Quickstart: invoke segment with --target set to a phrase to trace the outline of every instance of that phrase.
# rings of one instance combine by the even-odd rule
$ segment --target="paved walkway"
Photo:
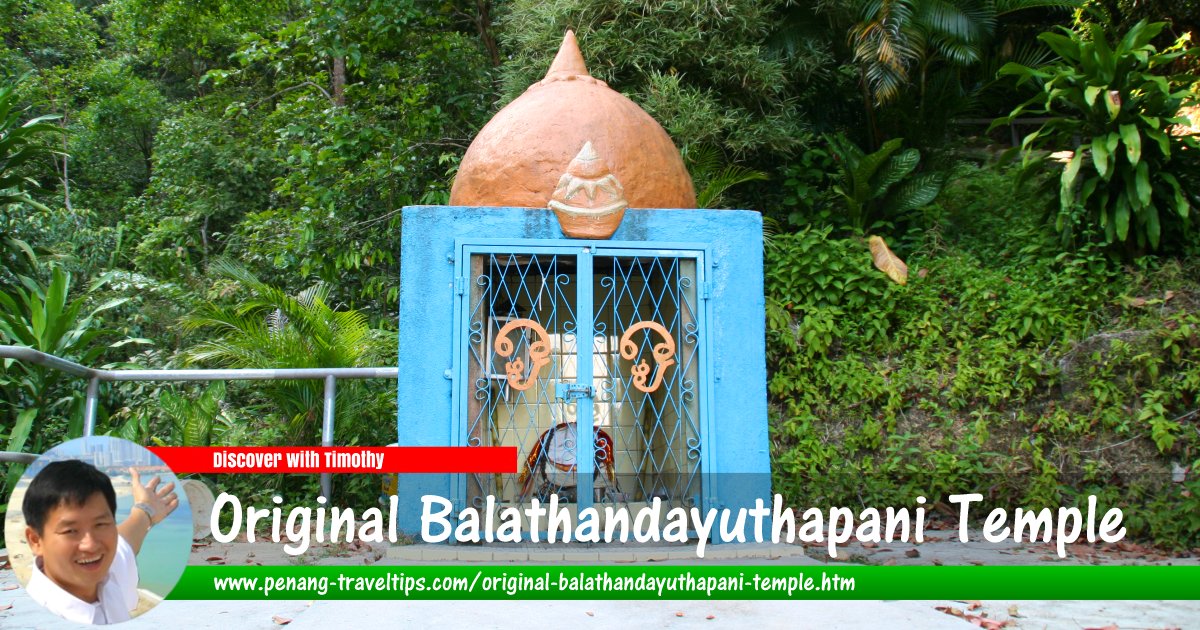
[[[132,630],[167,627],[224,630],[277,630],[283,625],[294,629],[328,630],[364,620],[387,627],[476,628],[509,628],[528,630],[544,623],[580,628],[743,628],[751,630],[778,628],[858,628],[901,627],[965,630],[974,626],[969,620],[940,610],[1010,623],[1014,628],[1101,628],[1114,625],[1121,628],[1200,628],[1200,602],[988,601],[973,603],[941,601],[268,601],[167,601],[120,628]],[[790,545],[719,545],[710,547],[704,560],[696,559],[692,546],[652,547],[629,545],[497,545],[488,547],[415,545],[385,548],[343,544],[315,546],[300,562],[327,565],[396,565],[486,562],[513,566],[611,563],[628,564],[733,564],[755,566],[821,566],[827,563],[821,551]],[[848,547],[839,551],[840,558],[876,564],[1035,564],[1061,561],[1042,547],[962,544],[950,536],[933,536],[912,555],[913,546]],[[0,570],[0,629],[79,629],[45,611],[26,597],[11,569]],[[219,555],[221,564],[286,565],[297,561],[281,553],[279,544],[202,545],[194,550],[191,564],[204,564]],[[1152,555],[1103,555],[1078,553],[1061,562],[1077,564],[1198,564],[1197,558],[1169,558]]]

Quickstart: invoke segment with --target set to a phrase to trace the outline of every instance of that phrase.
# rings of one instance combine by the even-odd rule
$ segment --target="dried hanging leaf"
[[[884,240],[877,236],[871,236],[868,240],[869,248],[873,258],[874,265],[881,271],[898,284],[903,285],[907,284],[908,270],[907,265],[889,249]]]

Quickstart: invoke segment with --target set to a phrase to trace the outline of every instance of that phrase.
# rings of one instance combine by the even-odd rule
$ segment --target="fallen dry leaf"
[[[205,559],[205,560],[210,562],[217,561],[223,561],[225,558],[222,556],[210,556]]]
[[[6,584],[0,587],[0,591],[7,591],[16,590],[20,586],[17,584]]]
[[[936,558],[932,560],[932,564],[935,566],[943,566],[943,562],[940,560]]]
[[[910,549],[905,552],[905,556],[909,558],[915,558],[920,557],[920,552],[916,549]]]
[[[1169,301],[1174,298],[1177,294],[1175,291],[1169,290],[1165,292],[1163,303],[1165,303]]]
[[[711,614],[710,614],[706,616],[707,621],[708,620],[712,620],[715,619],[715,615]]]
[[[675,614],[676,617],[683,617],[686,615],[681,611],[677,611]]]
[[[1013,624],[1011,620],[1001,621],[987,618],[982,616],[970,615],[965,615],[963,619],[978,627],[983,628],[986,630],[999,630]]]
[[[935,610],[954,616],[962,618],[966,614],[960,609],[948,606],[936,606]]]
[[[1135,298],[1126,298],[1125,302],[1127,306],[1135,308],[1140,308],[1146,305],[1147,301],[1145,298],[1137,297]]]
[[[917,273],[917,274],[920,279],[924,279],[928,274],[928,269],[926,268],[921,268]]]
[[[1017,605],[1013,604],[1008,607],[1008,611],[1009,616],[1014,617],[1020,617]]]
[[[4,604],[0,605],[0,612],[2,612],[12,608],[12,604]]]
[[[277,625],[287,625],[291,623],[292,619],[278,615],[272,616],[272,621]]]
[[[589,610],[590,611],[586,611],[586,614],[591,617],[594,616],[594,612]]]
[[[887,559],[881,563],[881,566],[892,566],[896,565],[896,561],[895,558],[889,558]]]
[[[868,240],[869,248],[873,258],[874,265],[896,283],[902,285],[907,284],[908,270],[907,265],[889,249],[884,240],[877,236],[871,236]]]
[[[877,547],[878,547],[878,543],[872,542],[864,542],[860,544],[862,545],[861,546],[866,549],[873,549]]]

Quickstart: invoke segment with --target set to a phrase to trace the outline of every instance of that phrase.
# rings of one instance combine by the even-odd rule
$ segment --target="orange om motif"
[[[519,391],[528,390],[535,383],[542,368],[550,362],[549,335],[542,325],[531,319],[519,319],[510,321],[501,328],[494,343],[496,354],[506,358],[512,356],[515,346],[508,336],[513,330],[520,328],[529,328],[534,334],[535,338],[528,343],[528,354],[532,364],[527,377],[525,375],[525,364],[522,358],[518,357],[506,362],[505,367],[508,385]]]
[[[655,364],[653,381],[647,387],[646,383],[652,369],[644,358],[632,368],[634,387],[645,393],[651,393],[659,388],[664,378],[666,370],[676,362],[674,357],[676,350],[675,341],[667,329],[659,323],[651,321],[641,321],[626,330],[620,341],[620,355],[627,360],[633,360],[638,354],[638,345],[632,339],[634,333],[643,329],[649,329],[657,332],[663,337],[664,341],[654,345],[652,353]]]

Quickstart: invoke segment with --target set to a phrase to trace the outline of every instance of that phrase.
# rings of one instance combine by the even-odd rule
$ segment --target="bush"
[[[1176,548],[1200,545],[1200,531],[1180,524],[1197,500],[1169,481],[1174,466],[1199,470],[1200,435],[1193,430],[1200,373],[1200,261],[1143,259],[1121,268],[1095,245],[1064,253],[1039,236],[1032,218],[1040,198],[1014,195],[1011,173],[962,167],[940,203],[946,224],[913,243],[908,286],[895,285],[872,267],[865,245],[855,239],[831,239],[827,228],[777,236],[767,252],[768,360],[776,489],[798,505],[844,504],[907,505],[920,493],[935,503],[951,492],[981,491],[996,508],[1068,505],[1088,492],[1126,510],[1131,535]]]
[[[1016,63],[1005,64],[1000,73],[1019,76],[1019,83],[1036,82],[1043,90],[997,123],[1007,122],[1025,112],[1051,117],[1042,127],[1025,138],[1022,148],[1049,147],[1054,151],[1074,146],[1073,156],[1062,168],[1059,209],[1054,222],[1065,244],[1097,240],[1131,259],[1144,252],[1177,247],[1187,241],[1200,177],[1200,148],[1194,136],[1172,133],[1171,126],[1188,123],[1179,114],[1180,107],[1193,97],[1190,91],[1197,77],[1185,74],[1169,74],[1176,61],[1197,51],[1184,49],[1185,39],[1161,53],[1149,42],[1161,32],[1165,24],[1140,21],[1117,42],[1101,25],[1091,24],[1087,33],[1064,29],[1064,34],[1044,33],[1038,37],[1063,58],[1060,63],[1036,70]]]

